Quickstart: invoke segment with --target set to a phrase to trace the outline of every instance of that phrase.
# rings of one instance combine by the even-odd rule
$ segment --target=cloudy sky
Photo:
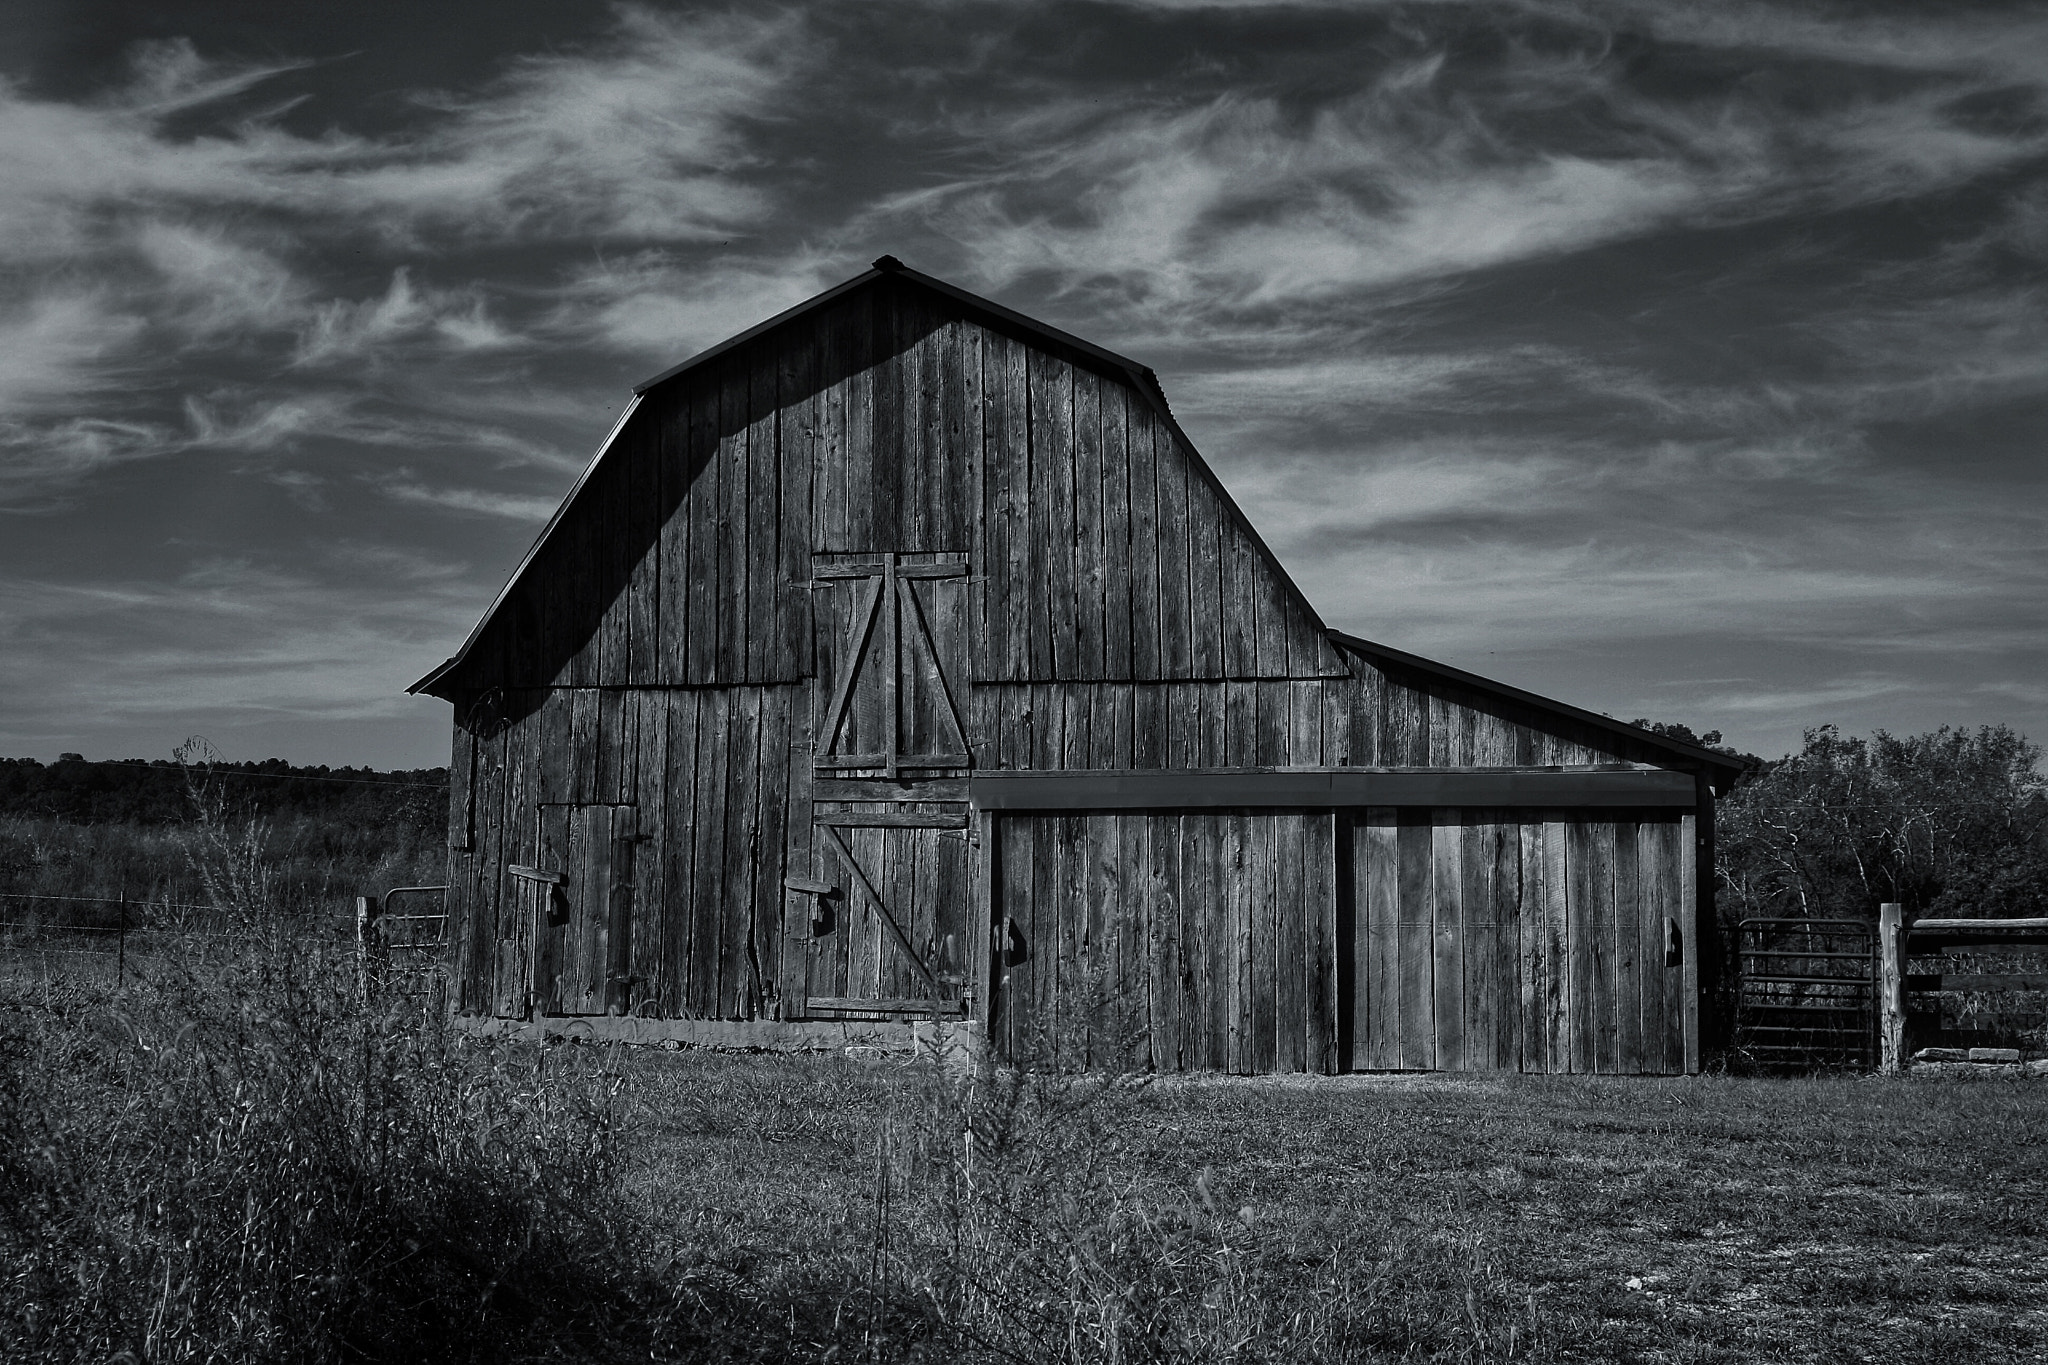
[[[474,2],[273,5],[27,0],[0,45],[0,755],[158,756],[198,732],[232,756],[405,766],[445,761],[446,707],[401,690],[455,648],[609,427],[634,382],[854,272],[882,251],[1154,365],[1184,425],[1333,625],[1617,716],[1679,720],[1771,755],[1823,720],[1857,731],[2005,722],[2048,739],[2048,5],[1475,4],[852,3],[772,8]]]

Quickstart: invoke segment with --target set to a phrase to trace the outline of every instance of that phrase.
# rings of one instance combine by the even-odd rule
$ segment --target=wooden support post
[[[1904,936],[1901,903],[1883,903],[1880,907],[1878,930],[1879,1006],[1879,1040],[1880,1070],[1882,1074],[1897,1074],[1902,1067],[1904,1046],[1904,1014],[1902,961]]]
[[[359,896],[356,901],[357,957],[358,994],[360,1000],[367,1005],[370,995],[371,971],[371,956],[375,949],[376,926],[379,904],[375,896]]]

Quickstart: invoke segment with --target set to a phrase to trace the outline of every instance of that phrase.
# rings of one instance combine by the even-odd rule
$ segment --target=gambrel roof
[[[808,326],[824,329],[867,291],[881,290],[893,297],[921,297],[928,312],[964,322],[1051,358],[1051,363],[1101,376],[1105,404],[1112,387],[1129,396],[1114,400],[1135,441],[1141,424],[1156,433],[1160,451],[1173,451],[1186,468],[1191,491],[1198,482],[1204,489],[1199,510],[1189,492],[1185,515],[1219,517],[1230,526],[1223,550],[1228,561],[1232,537],[1250,559],[1238,568],[1242,592],[1233,600],[1227,587],[1219,609],[1229,612],[1231,601],[1261,603],[1260,612],[1287,618],[1279,627],[1262,621],[1259,630],[1284,630],[1294,641],[1283,649],[1284,665],[1263,665],[1249,674],[1220,661],[1205,676],[1344,676],[1362,663],[1396,676],[1428,679],[1490,704],[1520,710],[1537,724],[1568,725],[1576,732],[1597,731],[1639,759],[1706,771],[1718,787],[1733,778],[1742,765],[1725,754],[1681,742],[1383,646],[1328,630],[1174,419],[1154,371],[1137,362],[938,279],[910,269],[885,255],[870,269],[635,386],[633,397],[567,496],[456,654],[407,690],[449,696],[481,684],[495,665],[478,662],[483,652],[498,660],[534,647],[540,628],[506,620],[522,612],[557,617],[606,610],[588,600],[549,596],[540,581],[550,572],[580,571],[586,559],[606,558],[614,581],[638,571],[622,561],[646,548],[621,542],[665,535],[650,519],[687,515],[672,505],[657,514],[627,506],[634,494],[592,487],[611,469],[637,460],[644,466],[681,465],[703,457],[703,443],[695,425],[686,434],[674,429],[698,421],[698,415],[673,411],[707,402],[716,417],[722,389],[726,414],[709,439],[715,444],[735,429],[743,434],[766,410],[789,408],[793,389],[774,387],[774,360],[760,360],[778,347],[787,353],[792,330]],[[651,664],[637,655],[630,666],[601,678],[589,673],[563,680],[575,685],[648,685],[742,681],[741,676],[657,676]],[[808,578],[809,544],[796,559],[765,560],[753,566],[758,576],[797,571]],[[635,629],[671,630],[670,602],[660,601],[632,621]],[[1151,671],[1084,671],[1074,676],[1163,680],[1186,675],[1155,665]],[[797,648],[779,641],[750,644],[755,669],[745,681],[778,681],[759,672],[768,654]],[[1008,673],[996,668],[989,680],[1025,681],[1027,670],[1013,660]],[[765,393],[757,376],[751,396],[745,379],[749,365],[758,377],[764,364],[770,377]],[[804,421],[825,424],[821,403],[805,410]],[[991,387],[988,402],[1023,402],[1022,394],[997,395]],[[759,598],[742,606],[782,608],[779,599]],[[528,679],[503,685],[548,685],[554,679]],[[681,595],[681,578],[661,591]],[[485,652],[478,648],[495,630],[498,637]],[[812,373],[810,393],[824,380]],[[666,643],[659,648],[680,651],[680,644]],[[685,469],[685,482],[697,476],[694,469]],[[773,479],[776,456],[767,462]],[[665,542],[653,553],[668,554]],[[1126,611],[1143,610],[1126,602]]]

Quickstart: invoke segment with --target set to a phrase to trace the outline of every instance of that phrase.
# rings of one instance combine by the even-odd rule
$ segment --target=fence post
[[[1898,1074],[1903,1064],[1904,1036],[1903,977],[1902,970],[1903,940],[1902,905],[1898,903],[1883,903],[1880,907],[1878,934],[1880,981],[1879,1027],[1880,1037],[1880,1071],[1884,1074]]]
[[[375,949],[376,921],[379,901],[373,896],[359,896],[356,901],[358,998],[367,1006],[370,996],[371,972],[371,956]]]

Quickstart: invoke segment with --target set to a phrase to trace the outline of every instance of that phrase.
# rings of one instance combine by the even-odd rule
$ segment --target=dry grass
[[[1068,1077],[1003,1072],[951,1080],[931,1064],[556,1047],[542,1052],[457,1043],[415,1015],[357,1008],[345,987],[298,962],[256,958],[233,971],[110,991],[0,988],[0,1358],[32,1360],[414,1360],[1138,1361],[1446,1360],[1888,1361],[2040,1359],[2048,1333],[2046,1085],[1869,1080],[1299,1079]]]
[[[637,1195],[671,1231],[683,1277],[710,1307],[734,1297],[763,1306],[749,1351],[789,1359],[956,1357],[970,1344],[1025,1360],[1292,1360],[1360,1358],[1751,1361],[2040,1360],[2048,1337],[2048,1270],[2038,1254],[2048,1223],[2048,1086],[1904,1081],[1368,1078],[1027,1083],[1006,1161],[978,1142],[980,1208],[957,1206],[962,1120],[986,1124],[1001,1105],[948,1093],[927,1071],[890,1065],[686,1055],[643,1059]]]

